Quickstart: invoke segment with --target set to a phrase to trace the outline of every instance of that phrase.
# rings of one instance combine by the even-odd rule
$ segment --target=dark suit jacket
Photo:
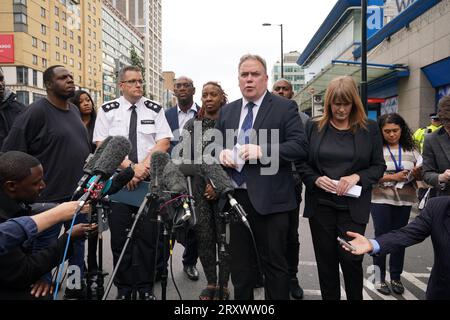
[[[354,135],[355,157],[351,168],[345,175],[357,174],[361,177],[358,185],[362,186],[361,196],[358,198],[345,197],[348,204],[351,216],[354,222],[362,224],[366,224],[369,219],[372,186],[383,176],[386,167],[383,155],[383,148],[381,134],[375,121],[369,120],[367,129],[359,129]],[[312,119],[307,122],[305,130],[309,148],[308,161],[302,164],[298,167],[304,183],[306,187],[304,217],[311,217],[315,213],[317,205],[317,193],[326,192],[319,188],[315,185],[315,181],[321,176],[325,175],[318,159],[319,148],[325,133],[329,129],[328,125],[320,132],[318,132],[318,122]]]
[[[179,129],[178,114],[177,106],[169,108],[165,111],[165,115],[169,125],[171,129],[174,136],[170,143],[170,148],[168,152],[170,154],[171,151],[174,146],[178,144],[180,136],[179,131],[175,131]],[[195,103],[194,103],[196,107],[197,110],[196,115],[200,109],[200,107]]]
[[[426,183],[436,188],[436,195],[450,195],[450,184],[447,184],[445,189],[441,191],[438,180],[438,175],[442,173],[447,169],[450,169],[450,137],[443,127],[424,137],[425,138],[423,156],[423,161],[424,179]]]
[[[256,136],[250,136],[250,143],[260,145],[263,150],[263,154],[270,156],[275,147],[279,147],[279,157],[271,161],[279,161],[279,169],[275,175],[262,175],[260,170],[264,167],[270,167],[272,163],[266,164],[262,161],[255,164],[246,164],[243,169],[245,173],[248,195],[251,202],[257,212],[263,215],[289,211],[296,208],[295,185],[292,174],[292,161],[306,159],[306,147],[303,126],[295,103],[267,92],[258,111],[253,127],[257,132]],[[219,118],[216,122],[216,129],[220,130],[224,138],[223,147],[226,148],[226,129],[238,130],[242,103],[242,98],[223,106],[220,110]],[[269,131],[267,135],[267,143],[262,139],[263,133],[257,131],[261,129],[279,129],[279,141],[275,141],[273,133]],[[237,142],[235,138],[233,145]]]
[[[380,245],[380,255],[387,254],[395,251],[421,242],[431,235],[434,252],[434,264],[431,273],[426,294],[426,298],[430,300],[436,300],[441,299],[450,300],[450,196],[444,196],[430,199],[421,214],[415,218],[416,219],[403,228],[387,233],[375,239]]]

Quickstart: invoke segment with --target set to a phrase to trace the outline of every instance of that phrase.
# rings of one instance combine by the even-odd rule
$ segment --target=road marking
[[[376,294],[376,295],[384,300],[397,300],[395,297],[388,295],[387,296],[380,293],[375,288],[373,283],[366,279],[364,279],[364,285],[367,289]]]
[[[423,291],[425,292],[427,287],[427,285],[423,283],[423,282],[419,280],[411,274],[407,272],[404,271],[402,274],[403,277],[410,282],[419,288]]]
[[[412,276],[420,278],[429,278],[430,276],[430,274],[428,273],[410,273]]]

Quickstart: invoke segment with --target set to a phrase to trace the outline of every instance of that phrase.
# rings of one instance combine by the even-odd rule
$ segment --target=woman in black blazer
[[[343,272],[347,299],[352,300],[362,299],[363,280],[362,257],[353,256],[340,248],[337,237],[347,238],[346,231],[358,230],[363,235],[369,218],[372,186],[382,177],[386,168],[382,150],[382,139],[376,122],[367,119],[355,82],[350,76],[335,78],[329,83],[325,96],[324,114],[319,118],[309,120],[306,126],[306,134],[309,145],[308,161],[299,167],[306,189],[304,216],[309,220],[318,269],[322,298],[326,300],[340,300],[340,286],[339,263]],[[345,196],[346,192],[356,184],[362,187],[361,195],[357,198]]]

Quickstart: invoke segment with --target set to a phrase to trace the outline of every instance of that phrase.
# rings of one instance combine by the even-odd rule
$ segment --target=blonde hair
[[[357,129],[362,128],[367,129],[367,116],[364,109],[363,104],[359,95],[356,83],[351,76],[340,76],[330,81],[325,94],[324,109],[323,115],[317,121],[319,122],[318,127],[320,132],[332,119],[331,103],[337,102],[346,103],[352,103],[352,108],[349,117],[349,125],[352,132],[355,133]]]

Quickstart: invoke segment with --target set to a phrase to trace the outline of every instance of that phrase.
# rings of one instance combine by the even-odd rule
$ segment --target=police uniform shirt
[[[173,137],[170,127],[166,119],[163,108],[159,105],[144,97],[143,97],[135,104],[137,115],[137,143],[138,161],[140,162],[147,156],[149,152],[159,140],[166,138],[172,139]],[[122,96],[121,97],[103,104],[98,113],[93,134],[93,142],[102,141],[109,136],[124,136],[128,138],[131,113],[132,113],[131,103]]]

